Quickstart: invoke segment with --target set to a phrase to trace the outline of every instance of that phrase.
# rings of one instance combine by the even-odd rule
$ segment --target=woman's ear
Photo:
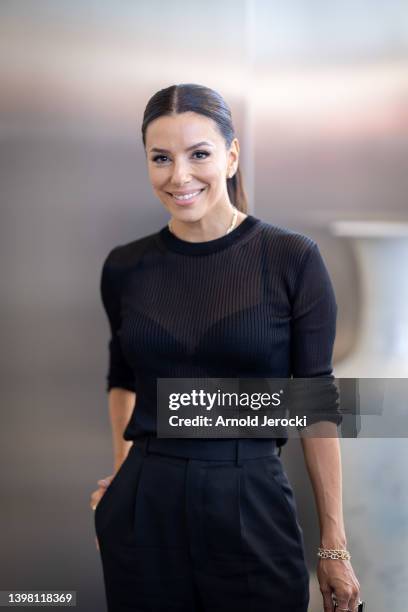
[[[230,178],[236,173],[238,167],[239,155],[240,148],[238,139],[235,137],[231,143],[228,154],[228,164],[227,177]]]

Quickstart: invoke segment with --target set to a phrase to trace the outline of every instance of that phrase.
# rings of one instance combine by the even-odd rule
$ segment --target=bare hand
[[[351,565],[350,561],[338,559],[319,559],[317,570],[317,575],[321,592],[323,597],[324,607],[324,612],[330,612],[344,610],[357,610],[360,594],[360,584]],[[332,593],[337,601],[337,608],[334,608]]]
[[[106,477],[97,481],[99,488],[92,492],[91,497],[90,503],[91,509],[95,511],[97,506],[107,489],[113,479],[114,475],[110,475]],[[95,537],[97,550],[99,551],[99,544],[98,539],[99,538]]]

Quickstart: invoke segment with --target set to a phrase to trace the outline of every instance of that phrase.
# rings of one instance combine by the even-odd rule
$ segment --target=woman
[[[229,108],[218,93],[201,85],[181,84],[158,91],[149,101],[145,110],[142,131],[150,179],[154,192],[172,217],[160,231],[112,249],[102,267],[101,292],[111,329],[107,383],[115,456],[114,476],[100,481],[91,498],[103,570],[109,612],[142,611],[167,612],[268,611],[307,612],[309,597],[309,577],[305,562],[303,537],[293,493],[277,451],[288,438],[226,439],[184,439],[158,438],[156,426],[156,378],[231,377],[331,377],[331,361],[335,330],[336,305],[330,280],[316,243],[307,236],[265,223],[248,213],[239,167],[239,142],[235,136]],[[337,558],[319,558],[317,570],[325,611],[334,609],[333,595],[339,610],[357,610],[360,587],[349,560],[341,505],[341,470],[337,425],[342,419],[335,410],[323,420],[332,437],[302,437],[302,447],[315,494],[321,529],[321,547]],[[317,417],[308,431],[322,426]]]

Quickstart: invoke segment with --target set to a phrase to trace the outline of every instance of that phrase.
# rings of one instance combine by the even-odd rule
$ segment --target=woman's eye
[[[168,161],[169,158],[165,155],[161,154],[158,154],[152,158],[152,161],[160,165]],[[192,156],[196,156],[195,159],[200,159],[198,160],[206,159],[210,154],[209,152],[205,151],[195,151]]]
[[[196,151],[195,150],[194,155],[199,155],[198,159],[206,159],[210,154],[209,152],[203,151]]]
[[[152,158],[152,161],[159,163],[162,163],[163,158],[165,161],[167,158],[167,156],[163,155],[157,155]]]

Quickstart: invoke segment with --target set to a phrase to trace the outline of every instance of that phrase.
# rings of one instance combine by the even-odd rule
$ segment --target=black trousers
[[[304,557],[303,533],[297,519],[295,499],[273,440],[252,439],[230,440],[184,440],[146,438],[137,440],[95,510],[95,530],[99,542],[108,612],[277,612],[307,612],[309,597],[309,576]]]

